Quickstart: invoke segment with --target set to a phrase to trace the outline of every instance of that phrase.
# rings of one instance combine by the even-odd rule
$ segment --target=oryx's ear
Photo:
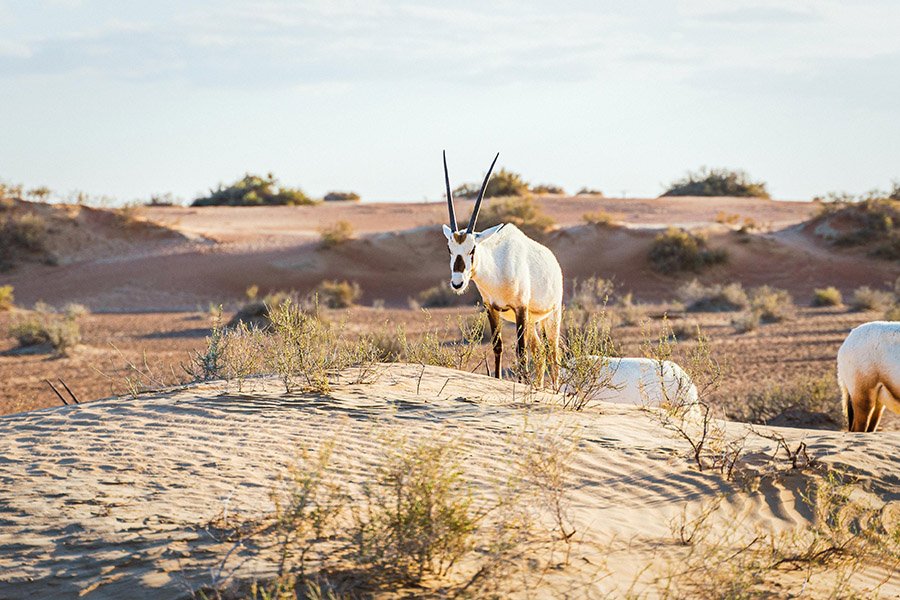
[[[475,234],[475,238],[476,242],[482,242],[486,240],[502,228],[505,224],[500,224],[482,231]]]
[[[443,232],[448,241],[452,240],[453,232],[451,229],[448,225],[445,224],[441,227],[443,228]]]

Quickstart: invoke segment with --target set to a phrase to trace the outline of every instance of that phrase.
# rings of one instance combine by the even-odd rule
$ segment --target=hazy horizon
[[[0,180],[32,187],[45,184],[63,197],[76,190],[129,202],[169,192],[184,202],[250,172],[273,172],[282,183],[318,197],[332,190],[356,191],[367,201],[438,201],[443,191],[441,152],[446,147],[453,185],[478,180],[497,150],[500,165],[520,173],[528,182],[560,184],[571,194],[584,185],[614,196],[647,197],[659,195],[668,183],[701,166],[737,168],[767,183],[773,198],[806,199],[832,191],[858,193],[887,186],[900,175],[900,40],[895,31],[900,5],[882,0],[846,4],[838,2],[739,0],[727,4],[706,0],[629,3],[574,1],[548,9],[539,2],[459,3],[452,7],[431,2],[327,2],[168,0],[148,4],[107,0],[0,1],[0,113]]]

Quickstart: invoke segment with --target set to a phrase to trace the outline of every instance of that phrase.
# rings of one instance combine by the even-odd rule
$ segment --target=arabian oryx
[[[559,367],[558,360],[559,336],[562,311],[563,279],[560,265],[551,250],[528,237],[513,224],[500,224],[480,232],[474,230],[490,175],[500,153],[494,159],[485,177],[477,198],[467,227],[463,230],[457,226],[447,167],[446,156],[444,151],[444,169],[450,224],[443,226],[450,255],[451,277],[450,285],[457,294],[465,293],[470,281],[474,282],[482,297],[490,323],[495,357],[495,376],[501,379],[501,358],[502,354],[501,319],[516,323],[518,368],[522,374],[526,365],[526,343],[532,348],[532,357],[536,364],[537,384],[542,386],[544,370],[543,352],[536,352],[542,334],[547,339],[549,367],[553,387],[557,388]]]
[[[900,322],[884,321],[874,321],[860,325],[851,331],[839,349],[837,356],[837,372],[844,408],[847,415],[849,432],[875,432],[885,407],[900,415]]]

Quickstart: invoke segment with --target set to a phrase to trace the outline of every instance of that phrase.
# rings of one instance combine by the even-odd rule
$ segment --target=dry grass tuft
[[[814,290],[814,296],[811,305],[814,307],[822,307],[831,306],[838,307],[843,305],[843,297],[839,289],[833,286],[830,286],[825,288],[818,288]]]
[[[333,248],[346,242],[353,238],[354,232],[352,224],[345,220],[339,220],[333,224],[319,229],[320,239],[320,247],[326,249]]]
[[[652,267],[659,272],[667,274],[687,271],[692,272],[698,272],[711,266],[727,262],[729,254],[723,249],[713,249],[708,247],[706,235],[699,233],[694,233],[674,227],[669,227],[665,232],[661,233],[655,238],[649,254],[649,259]]]

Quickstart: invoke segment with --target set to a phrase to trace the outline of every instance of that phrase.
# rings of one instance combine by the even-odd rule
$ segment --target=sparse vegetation
[[[358,283],[345,281],[322,281],[316,288],[314,292],[317,295],[320,302],[329,308],[347,308],[354,305],[360,298],[362,294],[362,290]]]
[[[10,263],[23,254],[38,255],[46,252],[46,245],[48,238],[48,226],[46,220],[40,215],[29,212],[6,215],[0,218],[0,267],[4,266],[8,267]]]
[[[603,192],[599,190],[586,187],[583,187],[577,191],[575,195],[580,195],[603,196]]]
[[[789,382],[770,385],[750,394],[740,402],[729,402],[724,406],[727,419],[758,424],[776,424],[784,426],[802,422],[804,427],[809,427],[811,423],[817,423],[834,428],[840,427],[844,419],[840,405],[836,400],[840,395],[834,374],[828,373],[819,377],[799,377]]]
[[[326,202],[359,202],[361,199],[360,195],[354,192],[345,192],[333,191],[326,194],[323,199]]]
[[[325,226],[319,229],[320,237],[320,244],[322,248],[328,249],[342,244],[352,239],[354,232],[352,224],[345,220],[340,220],[329,226]]]
[[[750,299],[740,283],[704,285],[695,279],[680,286],[677,292],[679,298],[685,305],[688,311],[697,312],[727,312],[747,309],[750,305]]]
[[[892,260],[900,260],[900,201],[896,197],[898,190],[896,183],[891,192],[887,193],[876,190],[858,198],[846,195],[833,195],[822,204],[820,218],[827,218],[831,221],[840,224],[836,231],[828,236],[837,246],[867,246],[872,256]]]
[[[506,198],[488,203],[482,208],[478,226],[483,229],[502,223],[514,224],[527,235],[537,240],[543,240],[555,224],[552,218],[543,212],[531,197]]]
[[[890,291],[872,289],[868,286],[861,286],[854,291],[850,306],[852,310],[859,311],[883,311],[892,305],[894,300],[893,295]]]
[[[750,310],[759,315],[761,323],[773,323],[791,319],[795,316],[796,309],[792,297],[787,291],[764,285],[752,290],[750,294]]]
[[[814,290],[814,294],[812,302],[812,307],[824,307],[833,306],[837,307],[843,305],[843,297],[839,289],[832,286],[824,288],[818,288]]]
[[[216,205],[239,206],[272,205],[306,205],[316,203],[299,189],[280,186],[273,174],[269,173],[265,177],[249,174],[245,175],[242,179],[226,187],[221,185],[217,189],[211,190],[209,196],[197,198],[191,206],[209,206]]]
[[[650,250],[649,259],[652,267],[662,273],[673,273],[687,271],[698,272],[710,266],[725,263],[729,257],[724,249],[712,249],[708,247],[706,235],[699,233],[694,233],[675,227],[671,227],[656,237]]]
[[[438,284],[418,293],[410,302],[411,308],[433,308],[454,306],[460,303],[462,297],[455,293],[445,284]]]
[[[689,172],[684,178],[673,183],[662,196],[727,196],[769,198],[765,182],[753,182],[745,172],[725,169],[708,169],[704,167],[696,172]]]
[[[761,319],[759,313],[752,311],[745,311],[732,319],[731,323],[737,333],[746,333],[758,329],[761,323]]]
[[[614,286],[612,282],[593,275],[586,279],[580,280],[576,278],[572,279],[571,290],[567,302],[567,310],[580,310],[590,312],[601,310],[608,304],[614,291]]]

